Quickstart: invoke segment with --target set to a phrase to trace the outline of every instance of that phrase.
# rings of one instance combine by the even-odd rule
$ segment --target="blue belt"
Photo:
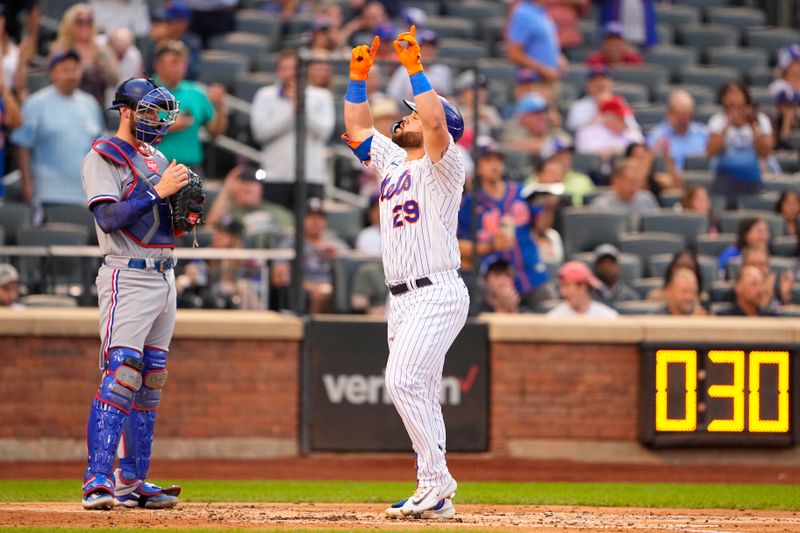
[[[171,258],[166,260],[156,261],[153,262],[153,270],[157,270],[157,271],[162,273],[171,269],[175,266],[174,265]],[[130,259],[128,262],[128,267],[136,269],[148,269],[147,261],[144,259]]]

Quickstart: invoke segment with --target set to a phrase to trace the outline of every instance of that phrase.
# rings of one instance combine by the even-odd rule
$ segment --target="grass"
[[[470,482],[461,484],[458,491],[457,503],[468,504],[563,505],[641,507],[748,509],[800,510],[800,485],[716,484],[574,483]],[[251,502],[390,503],[410,494],[414,484],[399,482],[312,481],[288,481],[252,480],[242,481],[193,480],[179,483],[183,486],[182,502]],[[9,502],[42,501],[53,502],[78,500],[80,493],[78,480],[0,480],[0,501]]]

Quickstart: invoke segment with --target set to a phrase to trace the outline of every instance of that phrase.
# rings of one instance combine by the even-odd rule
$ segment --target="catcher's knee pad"
[[[117,408],[125,413],[129,413],[133,402],[134,396],[142,386],[142,373],[144,366],[141,353],[133,349],[121,347],[112,349],[108,352],[106,365],[101,384],[96,397],[99,401]]]
[[[168,374],[166,367],[167,351],[150,348],[145,348],[143,361],[144,365],[142,376],[142,386],[136,394],[134,404],[134,409],[139,410],[155,410],[159,407],[161,391],[167,380]]]

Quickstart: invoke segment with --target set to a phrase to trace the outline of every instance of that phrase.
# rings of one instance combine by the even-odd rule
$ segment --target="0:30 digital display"
[[[797,414],[792,402],[793,391],[794,353],[791,349],[768,347],[733,347],[717,346],[701,347],[653,346],[644,348],[642,363],[640,436],[644,443],[655,446],[686,445],[722,445],[726,444],[791,446],[795,441],[796,424],[792,421]]]

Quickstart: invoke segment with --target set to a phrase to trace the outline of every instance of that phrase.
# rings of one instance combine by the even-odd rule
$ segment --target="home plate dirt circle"
[[[401,529],[436,529],[552,532],[557,531],[608,532],[646,531],[661,532],[720,533],[731,532],[762,533],[767,531],[800,532],[800,513],[771,511],[648,509],[622,508],[471,505],[457,505],[459,515],[451,521],[395,520],[383,517],[383,507],[378,504],[322,504],[182,503],[175,509],[163,511],[118,508],[108,512],[85,512],[78,503],[0,503],[0,527],[7,526],[94,528],[98,527],[171,528],[187,529],[206,528],[260,528],[293,529],[303,528],[396,530]]]

